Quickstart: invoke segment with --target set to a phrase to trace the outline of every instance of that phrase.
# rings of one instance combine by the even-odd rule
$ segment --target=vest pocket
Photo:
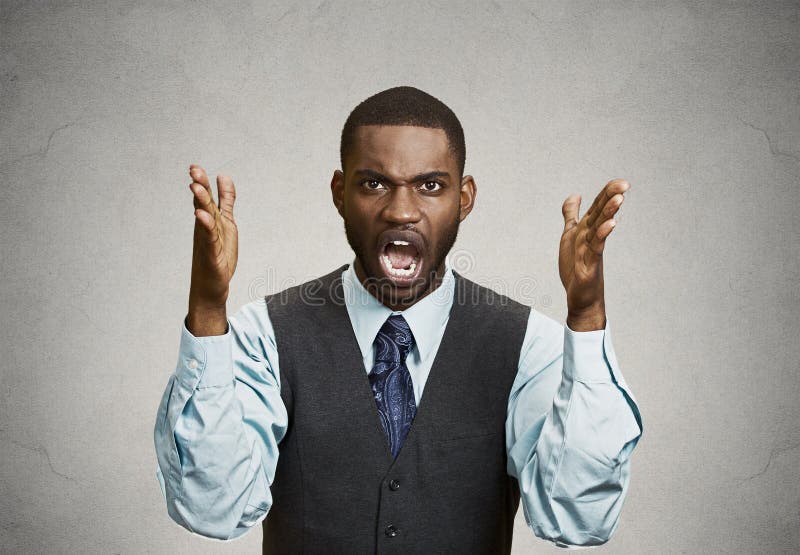
[[[438,443],[447,443],[462,440],[471,439],[488,438],[495,435],[504,433],[504,423],[499,424],[495,419],[485,419],[481,420],[473,421],[466,420],[438,423],[433,428],[433,440]]]

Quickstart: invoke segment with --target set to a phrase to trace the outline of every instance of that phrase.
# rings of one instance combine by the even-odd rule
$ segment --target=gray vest
[[[278,347],[282,398],[289,413],[289,427],[280,445],[276,475],[271,488],[274,503],[264,523],[264,554],[296,553],[355,554],[378,553],[510,553],[513,524],[519,501],[517,480],[507,475],[504,429],[509,392],[515,377],[530,308],[455,274],[455,295],[450,316],[410,431],[396,460],[392,459],[345,303],[341,275],[346,265],[322,277],[266,297]]]

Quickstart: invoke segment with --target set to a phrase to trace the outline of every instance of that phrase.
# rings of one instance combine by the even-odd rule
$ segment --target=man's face
[[[347,239],[356,255],[356,273],[367,289],[386,305],[395,310],[407,308],[437,287],[444,273],[444,259],[455,241],[459,225],[472,209],[477,188],[471,176],[460,177],[457,161],[449,148],[447,136],[443,130],[410,126],[370,126],[357,127],[353,147],[345,162],[345,173],[336,170],[331,183],[334,203],[344,220]]]

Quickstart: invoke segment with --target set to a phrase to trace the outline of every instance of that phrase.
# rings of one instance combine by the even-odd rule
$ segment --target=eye
[[[370,190],[380,190],[384,188],[383,184],[379,181],[372,179],[368,179],[364,181],[361,184]]]
[[[428,192],[436,192],[440,190],[442,186],[439,182],[435,181],[430,181],[423,183],[421,187],[423,191]]]

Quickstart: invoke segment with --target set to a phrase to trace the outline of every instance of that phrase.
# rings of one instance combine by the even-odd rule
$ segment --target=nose
[[[400,186],[394,188],[388,197],[388,201],[383,210],[383,216],[385,220],[393,223],[402,224],[418,222],[421,217],[421,213],[416,194],[412,187]]]

